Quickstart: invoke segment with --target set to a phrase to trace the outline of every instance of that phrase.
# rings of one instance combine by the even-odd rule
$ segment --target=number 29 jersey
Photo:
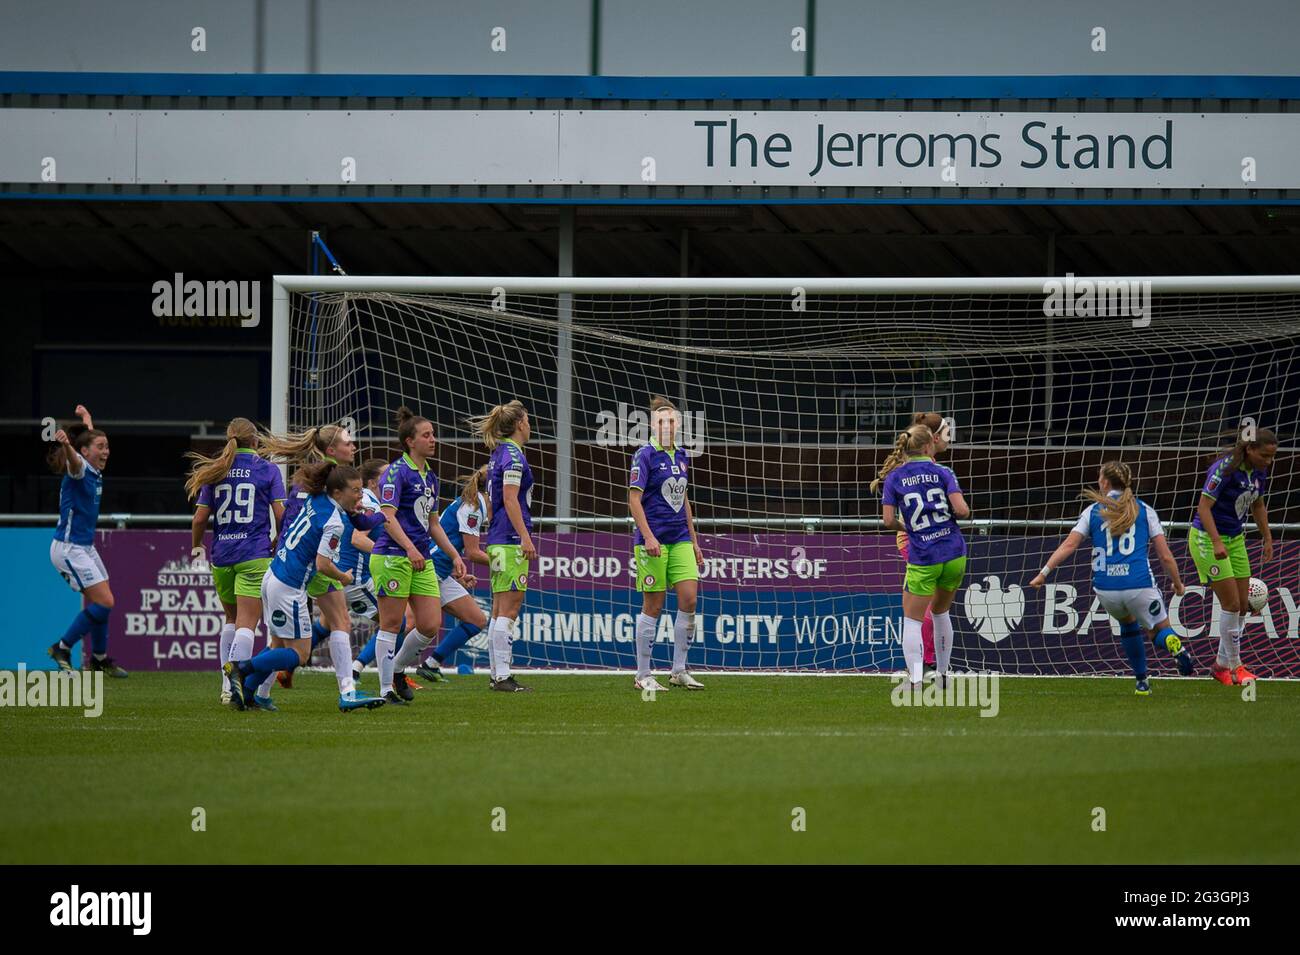
[[[271,556],[271,503],[286,499],[283,478],[279,468],[259,456],[250,449],[240,449],[236,454],[229,471],[220,481],[201,487],[196,504],[212,509],[214,516],[213,544],[210,559],[213,565],[227,567],[246,561]]]

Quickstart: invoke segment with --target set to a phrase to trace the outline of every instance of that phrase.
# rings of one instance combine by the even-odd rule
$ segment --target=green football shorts
[[[424,568],[418,572],[413,570],[410,559],[403,555],[382,555],[372,554],[369,559],[369,567],[377,596],[406,598],[412,596],[431,596],[440,599],[440,588],[436,570],[431,559],[426,559]]]
[[[514,591],[522,592],[527,590],[527,578],[529,571],[529,561],[522,556],[522,549],[520,545],[512,544],[496,544],[485,547],[490,560],[490,580],[492,594]]]
[[[1193,526],[1189,531],[1189,547],[1201,585],[1221,580],[1235,578],[1251,578],[1251,568],[1243,534],[1222,538],[1227,555],[1223,560],[1215,559],[1212,540],[1209,534]]]
[[[212,565],[211,570],[214,586],[223,605],[235,605],[239,596],[261,599],[262,580],[269,567],[270,557],[253,559],[227,566]]]
[[[905,582],[906,590],[915,595],[932,596],[938,588],[947,591],[957,591],[962,581],[968,557],[964,555],[939,564],[922,566],[907,563]]]
[[[634,551],[636,570],[636,591],[641,592],[664,592],[667,588],[676,586],[679,582],[698,580],[698,569],[691,540],[669,544],[662,544],[658,558],[649,556],[644,545],[636,545]]]

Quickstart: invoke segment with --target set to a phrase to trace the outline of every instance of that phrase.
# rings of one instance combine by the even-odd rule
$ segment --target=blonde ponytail
[[[934,434],[930,428],[923,424],[915,424],[898,435],[893,449],[887,457],[877,476],[870,485],[870,489],[873,494],[879,492],[888,474],[908,461],[909,457],[920,454],[933,443]]]
[[[267,459],[275,459],[283,463],[304,465],[325,460],[327,449],[338,439],[345,429],[340,425],[333,424],[320,427],[314,427],[302,432],[281,435],[267,432],[262,435],[259,453]]]
[[[257,429],[251,420],[240,417],[231,420],[227,428],[227,442],[219,454],[210,457],[191,451],[185,456],[193,462],[185,487],[188,497],[194,499],[202,487],[222,480],[230,471],[239,448],[256,448],[258,440]]]
[[[1086,488],[1083,493],[1086,498],[1092,501],[1099,507],[1113,537],[1123,536],[1136,522],[1140,512],[1139,503],[1132,489],[1132,475],[1129,466],[1119,461],[1109,461],[1102,464],[1101,475],[1106,478],[1113,488],[1121,492],[1118,498],[1102,493],[1096,488]]]
[[[462,489],[460,497],[464,505],[468,507],[476,507],[480,496],[486,483],[487,473],[487,466],[483,465],[463,479]]]
[[[495,406],[486,414],[467,419],[468,425],[479,434],[489,451],[494,450],[501,441],[512,436],[528,413],[520,400],[516,399],[507,403]]]

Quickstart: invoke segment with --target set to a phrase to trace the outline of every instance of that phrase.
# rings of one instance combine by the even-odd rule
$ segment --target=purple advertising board
[[[782,670],[894,671],[903,666],[899,643],[903,565],[891,535],[747,534],[705,537],[695,640],[690,659],[692,667]],[[954,667],[1024,674],[1126,673],[1116,625],[1099,607],[1092,592],[1087,555],[1079,555],[1039,591],[1027,585],[1058,542],[1057,538],[971,535],[967,576],[951,612],[955,632]],[[630,538],[612,533],[542,534],[512,652],[516,667],[632,668],[633,632],[641,600],[632,587]],[[111,620],[111,652],[128,670],[215,669],[222,614],[207,569],[189,566],[189,531],[110,530],[98,534],[97,546],[109,570],[117,605]],[[1273,561],[1263,565],[1253,545],[1254,572],[1270,585],[1269,606],[1249,621],[1243,643],[1243,657],[1261,677],[1300,677],[1300,541],[1279,543]],[[1203,663],[1214,655],[1217,606],[1207,588],[1199,585],[1183,539],[1177,534],[1170,540],[1188,591],[1175,597],[1159,573],[1173,623]],[[655,661],[667,664],[671,653],[671,613],[661,617]],[[1172,672],[1167,659],[1156,655],[1156,672]],[[477,597],[489,599],[481,574]]]

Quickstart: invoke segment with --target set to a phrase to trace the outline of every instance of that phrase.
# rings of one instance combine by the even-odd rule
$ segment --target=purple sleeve
[[[883,487],[883,504],[893,506],[897,506],[897,490],[894,472],[886,476]]]
[[[648,471],[645,460],[645,450],[644,446],[635,453],[632,462],[629,480],[629,487],[645,490],[648,482]]]
[[[394,465],[390,465],[382,475],[378,495],[382,507],[398,507],[401,499],[402,483],[400,474]]]
[[[1226,459],[1215,462],[1208,471],[1205,482],[1202,489],[1202,494],[1217,500],[1221,488],[1222,480],[1222,471]]]
[[[963,493],[954,472],[945,468],[943,473],[944,479],[945,490],[947,494],[959,493]]]
[[[271,497],[273,501],[284,501],[287,496],[285,490],[283,478],[279,467],[272,464],[270,466],[270,481]]]
[[[361,510],[348,515],[353,527],[365,533],[367,533],[375,528],[385,524],[385,517],[381,511],[369,512]]]
[[[195,506],[205,506],[211,508],[213,495],[212,489],[212,485],[203,485],[200,489]]]

